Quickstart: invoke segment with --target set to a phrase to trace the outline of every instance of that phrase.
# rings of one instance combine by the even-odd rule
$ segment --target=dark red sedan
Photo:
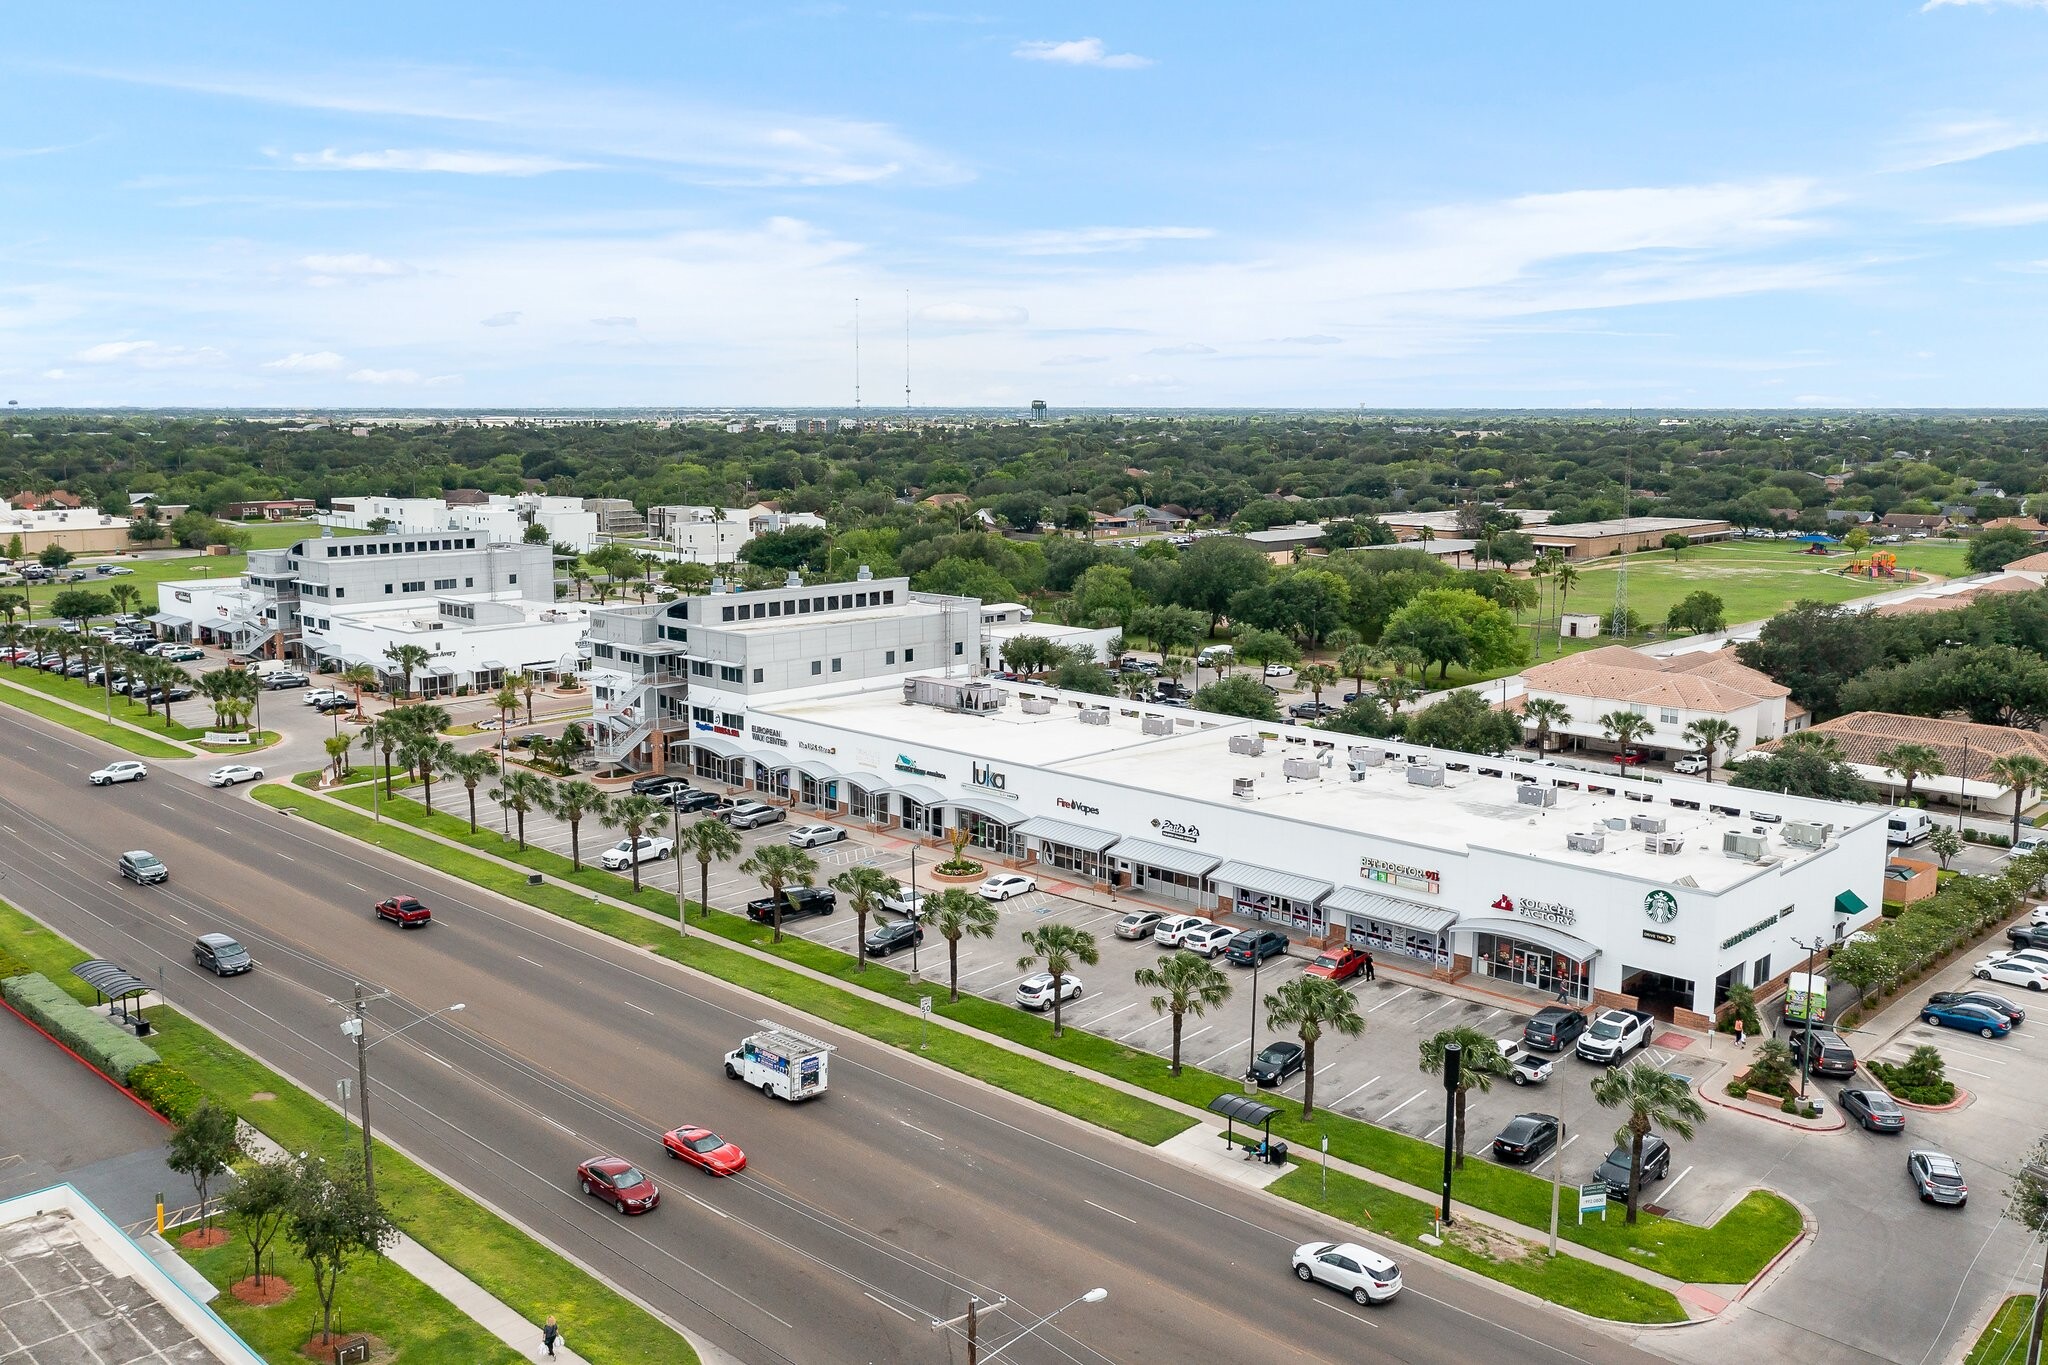
[[[376,904],[375,911],[380,920],[390,920],[405,928],[423,927],[431,921],[432,915],[431,910],[414,896],[393,896]]]
[[[631,1162],[616,1156],[603,1156],[587,1160],[576,1168],[582,1192],[608,1202],[623,1214],[642,1213],[659,1206],[660,1193],[654,1182]]]
[[[684,1126],[663,1134],[663,1144],[670,1157],[691,1163],[711,1174],[721,1176],[736,1174],[746,1167],[746,1157],[740,1148],[711,1131],[700,1127]]]

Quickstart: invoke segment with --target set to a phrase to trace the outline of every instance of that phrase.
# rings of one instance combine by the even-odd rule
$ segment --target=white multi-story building
[[[735,509],[710,506],[664,505],[649,507],[647,537],[671,547],[680,560],[718,565],[737,561],[738,551],[756,536],[801,527],[826,528],[826,519],[811,513],[785,513],[761,503],[752,507]]]
[[[1804,728],[1810,716],[1790,698],[1789,689],[1737,660],[1732,650],[1704,651],[1659,658],[1618,645],[1600,647],[1527,669],[1523,675],[1526,701],[1542,698],[1562,703],[1570,719],[1550,727],[1552,742],[1613,751],[1617,747],[1599,718],[1615,711],[1629,712],[1651,723],[1651,732],[1632,747],[1653,757],[1696,749],[1683,732],[1697,721],[1718,720],[1732,724],[1738,733],[1734,745],[1713,755],[1717,764],[1756,745]]]
[[[316,520],[339,528],[367,530],[380,525],[391,531],[471,531],[493,544],[522,542],[530,524],[544,527],[551,543],[565,543],[584,553],[597,545],[599,514],[585,509],[583,499],[527,493],[515,495],[487,494],[482,501],[391,497],[376,495],[335,497],[330,511],[317,515]]]

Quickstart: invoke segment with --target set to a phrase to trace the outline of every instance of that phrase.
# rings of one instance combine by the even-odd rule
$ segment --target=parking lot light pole
[[[677,880],[676,893],[679,936],[687,936],[687,907],[684,880],[684,859],[679,856],[674,856]],[[674,792],[670,792],[671,836],[672,852],[680,850],[680,808],[674,799]]]
[[[1813,1016],[1812,991],[1809,989],[1805,1014],[1803,1040],[1799,1063],[1800,1081],[1800,1102],[1803,1110],[1807,1099],[1807,1083],[1813,1067],[1812,1040]],[[1826,947],[1826,942],[1818,937],[1810,944],[1795,938],[1791,939],[1795,946],[1808,951],[1807,973],[1810,979],[1814,973],[1815,961]]]
[[[913,935],[913,976],[922,975],[918,963],[918,950],[922,935],[921,930],[922,913],[917,897],[916,869],[917,863],[917,850],[913,843],[910,853],[909,872],[909,901],[911,918],[920,925],[919,932]]]
[[[1246,1076],[1251,1076],[1256,1064],[1256,1041],[1258,1010],[1258,977],[1262,961],[1255,951],[1253,957],[1252,988],[1250,994],[1250,1016],[1251,1036],[1248,1042],[1248,1052]]]

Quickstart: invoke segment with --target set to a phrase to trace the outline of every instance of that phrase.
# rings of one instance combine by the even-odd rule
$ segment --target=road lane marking
[[[913,1322],[918,1320],[910,1314],[883,1299],[870,1291],[863,1291],[864,1295],[880,1305]]]
[[[1371,1007],[1365,1012],[1369,1014],[1391,1003],[1414,990],[1414,987],[1403,987],[1386,999]]]
[[[159,801],[158,803],[161,808],[168,810],[176,809],[171,802]]]
[[[1376,1122],[1383,1123],[1395,1113],[1415,1100],[1423,1097],[1429,1091],[1425,1090],[1416,1093],[1384,1113]]]
[[[1355,1312],[1342,1308],[1337,1305],[1326,1300],[1319,1299],[1315,1301],[1320,1305],[1377,1330],[1379,1325]]]
[[[218,832],[232,839],[235,837],[231,832],[222,827],[216,825],[212,827]]]
[[[684,1191],[684,1197],[690,1201],[722,1218],[729,1219],[731,1215]]]
[[[1689,1165],[1685,1169],[1666,1183],[1659,1192],[1661,1201],[1665,1202],[1668,1206],[1670,1191],[1689,1174],[1694,1167]]]
[[[636,1010],[651,1017],[660,1017],[655,1011],[639,1005],[629,1000],[621,1000],[619,1003]]]
[[[274,855],[288,862],[294,862],[297,861],[288,855],[279,852]]]
[[[577,1136],[574,1130],[546,1115],[540,1115],[543,1121],[560,1130],[573,1136]]]
[[[547,970],[546,966],[534,960],[521,955],[517,955],[519,960],[542,970]]]
[[[369,894],[365,889],[353,883],[344,883],[348,888],[361,894]]]
[[[945,1139],[937,1134],[904,1120],[899,1119],[899,1123],[935,1141],[943,1143]]]
[[[1101,1211],[1135,1226],[1138,1221],[1100,1204],[1092,1200],[1084,1199],[1084,1203],[1096,1208]]]
[[[1333,1102],[1330,1107],[1335,1107],[1377,1082],[1381,1077],[1377,1075]]]

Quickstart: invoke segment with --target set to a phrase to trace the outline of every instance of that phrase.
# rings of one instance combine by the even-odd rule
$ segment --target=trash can
[[[1283,1141],[1274,1141],[1269,1146],[1266,1159],[1269,1164],[1281,1165],[1285,1163],[1288,1151],[1288,1144]]]

